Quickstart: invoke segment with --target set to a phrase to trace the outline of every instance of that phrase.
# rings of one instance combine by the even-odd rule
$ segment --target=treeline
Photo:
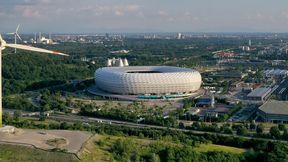
[[[154,161],[159,162],[172,162],[176,161],[191,162],[246,162],[253,162],[257,161],[266,162],[276,161],[283,162],[287,160],[287,153],[288,149],[286,145],[282,143],[264,142],[255,141],[250,143],[260,143],[254,148],[249,150],[243,154],[238,155],[224,152],[216,151],[200,152],[202,153],[196,152],[193,148],[196,146],[192,146],[188,143],[181,146],[176,144],[162,143],[158,142],[143,146],[139,149],[135,149],[135,144],[129,140],[119,139],[114,142],[109,151],[112,153],[113,157],[116,161],[123,162],[129,161],[144,162]]]
[[[3,89],[4,95],[7,95],[16,93],[20,93],[26,90],[33,90],[49,86],[62,84],[67,82],[71,80],[78,79],[82,80],[89,77],[93,77],[93,75],[98,66],[85,62],[74,60],[70,58],[64,58],[60,56],[53,56],[34,54],[26,53],[28,52],[19,51],[18,54],[5,55],[3,58],[3,76],[4,80],[3,85]]]
[[[164,126],[171,127],[175,127],[177,122],[175,117],[171,116],[164,118],[163,115],[156,115],[144,114],[140,114],[135,111],[130,111],[129,109],[125,108],[110,108],[110,109],[98,107],[91,104],[85,104],[87,105],[82,105],[81,108],[80,115],[93,117],[97,117],[111,119],[125,121],[133,122],[138,123],[147,124]]]
[[[179,123],[179,128],[184,129],[184,128],[190,130],[204,131],[211,132],[229,134],[234,135],[234,134],[243,136],[254,137],[258,137],[272,139],[284,140],[288,140],[288,130],[284,124],[278,124],[278,126],[271,126],[269,132],[264,132],[264,126],[262,123],[258,124],[252,122],[248,123],[241,124],[241,123],[232,124],[227,123],[220,126],[216,123],[208,124],[206,124],[202,122],[193,122],[193,124],[185,127],[183,123]]]
[[[199,162],[199,161],[206,162],[212,162],[210,161],[219,162],[225,162],[223,161],[231,162],[235,162],[239,161],[241,155],[234,154],[222,152],[203,152],[199,153],[194,150],[194,146],[192,146],[188,143],[184,145],[178,145],[170,141],[164,142],[154,142],[147,145],[144,145],[139,148],[136,143],[128,139],[117,139],[112,145],[109,150],[112,154],[114,160],[121,162],[131,161],[140,162],[173,162],[177,161],[182,162],[194,162],[192,161]]]
[[[3,97],[3,107],[6,108],[11,109],[15,109],[25,111],[39,111],[40,109],[36,107],[33,105],[32,105],[31,101],[28,100],[26,96],[22,95],[14,95],[16,96],[8,97]]]

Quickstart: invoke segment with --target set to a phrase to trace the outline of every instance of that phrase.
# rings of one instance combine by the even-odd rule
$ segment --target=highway
[[[116,120],[99,118],[82,116],[70,115],[51,115],[53,116],[49,116],[49,118],[54,120],[72,122],[79,121],[85,123],[95,123],[93,122],[99,123],[115,125],[120,125],[132,128],[150,128],[166,130],[169,128],[168,127],[152,125],[145,124],[141,124],[130,122]],[[184,132],[192,132],[190,133],[201,135],[206,134],[217,135],[233,137],[237,137],[247,139],[254,139],[268,141],[274,141],[283,142],[287,143],[288,141],[280,140],[268,139],[264,138],[252,137],[237,135],[235,135],[219,133],[204,131],[190,130],[186,129],[172,128],[170,127],[169,129],[172,130]]]

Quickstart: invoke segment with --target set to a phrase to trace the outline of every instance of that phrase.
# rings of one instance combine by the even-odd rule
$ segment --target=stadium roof
[[[106,70],[117,73],[146,73],[144,72],[151,73],[176,73],[181,72],[179,73],[186,72],[191,72],[196,71],[189,68],[183,68],[171,66],[129,66],[125,67],[106,67],[102,68],[102,70]]]
[[[263,111],[264,113],[271,114],[288,115],[288,101],[280,101],[273,100],[269,101],[265,103],[261,106],[260,106],[259,110]]]

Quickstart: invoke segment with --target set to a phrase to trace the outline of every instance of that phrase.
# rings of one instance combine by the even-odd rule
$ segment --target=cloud
[[[124,12],[120,10],[116,10],[115,13],[116,16],[124,16]]]
[[[140,6],[138,5],[128,5],[124,6],[117,6],[111,7],[111,10],[114,11],[115,15],[118,16],[123,16],[128,13],[135,13],[139,11],[140,10]]]
[[[72,11],[81,13],[86,12],[91,13],[95,16],[101,16],[105,15],[112,16],[123,16],[132,13],[137,13],[137,14],[141,13],[141,9],[140,11],[141,6],[137,5],[136,5],[130,4],[132,5],[97,5],[85,7],[80,8],[76,8]]]
[[[288,19],[288,12],[286,11],[282,11],[281,14],[281,16],[285,18],[286,19]]]
[[[141,7],[138,5],[128,5],[124,8],[127,8],[125,10],[129,12],[134,12],[139,11]]]
[[[274,17],[271,15],[269,15],[261,13],[255,13],[257,14],[249,15],[248,15],[246,19],[252,21],[259,21],[257,22],[262,21],[269,21],[274,20]]]
[[[15,11],[21,15],[22,17],[29,18],[37,18],[41,17],[39,10],[34,8],[30,6],[26,6],[20,5],[21,6],[16,6],[15,9]]]
[[[160,10],[156,13],[158,13],[158,15],[163,16],[168,16],[168,13],[164,11]]]

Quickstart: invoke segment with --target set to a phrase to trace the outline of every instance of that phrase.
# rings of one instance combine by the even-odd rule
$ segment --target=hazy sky
[[[13,31],[19,22],[22,26],[21,33],[35,32],[39,31],[46,32],[84,33],[109,32],[288,32],[288,0],[0,0],[0,33]]]

